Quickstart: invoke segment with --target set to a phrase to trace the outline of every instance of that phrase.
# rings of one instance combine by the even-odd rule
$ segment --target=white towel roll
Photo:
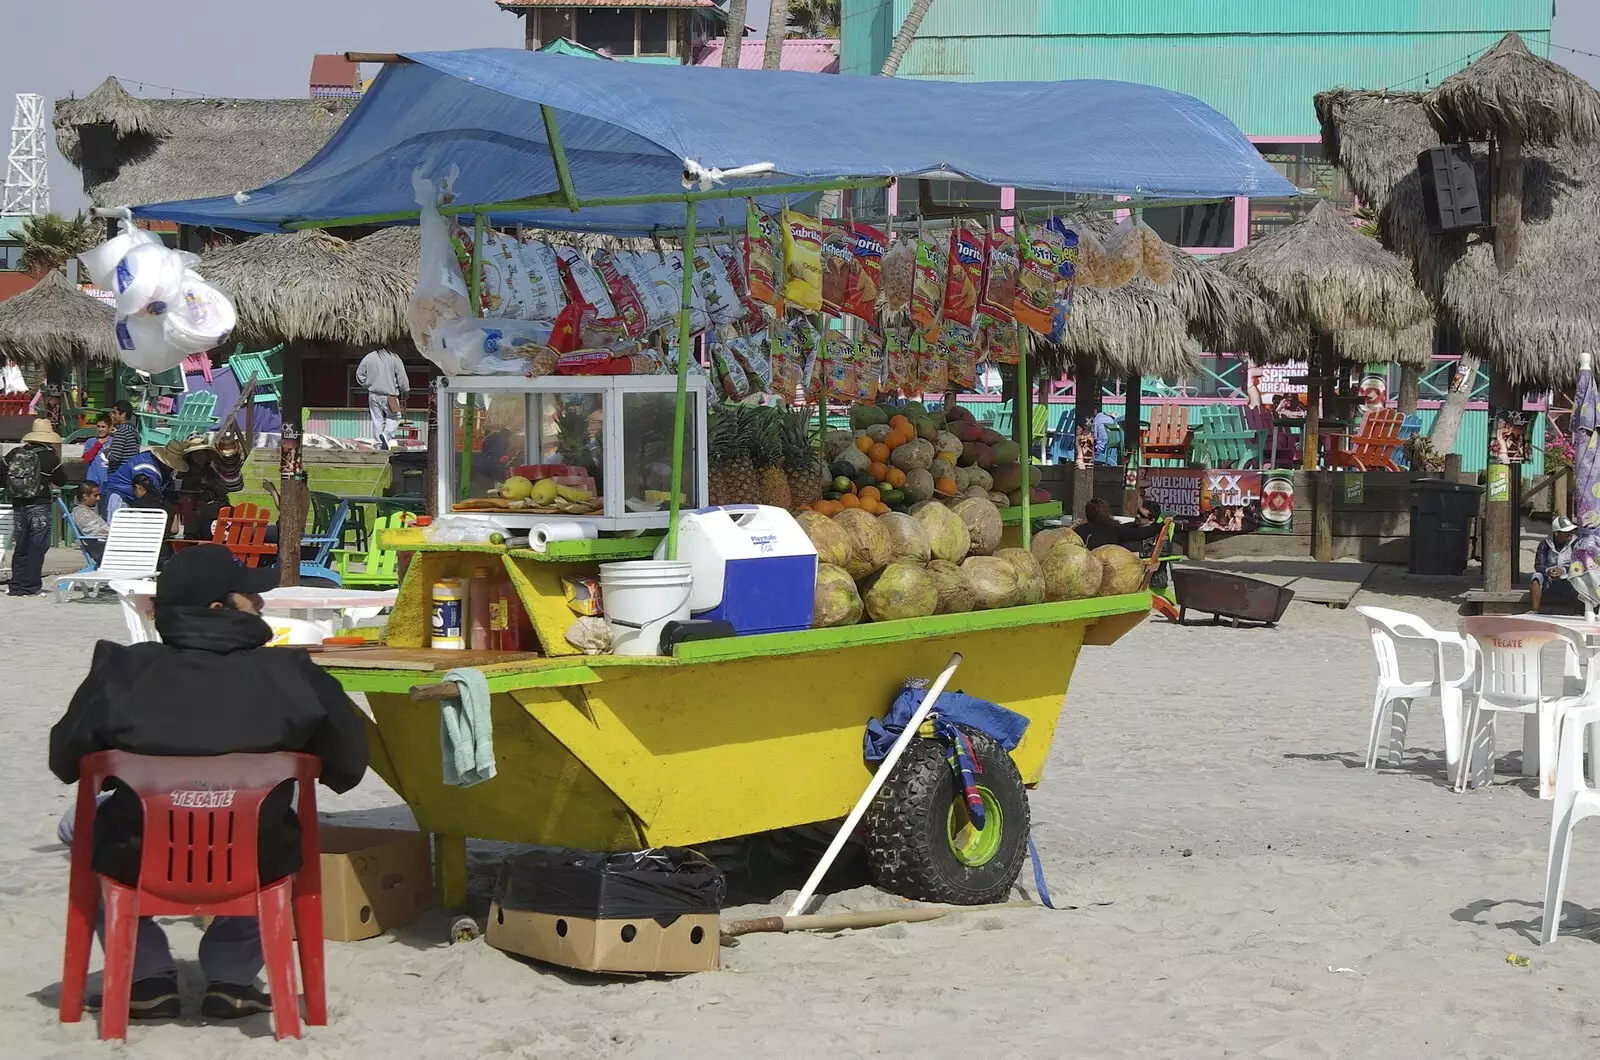
[[[548,543],[554,541],[571,541],[598,538],[598,530],[593,524],[576,522],[537,523],[529,530],[529,544],[531,549],[537,552],[543,552],[547,550]]]

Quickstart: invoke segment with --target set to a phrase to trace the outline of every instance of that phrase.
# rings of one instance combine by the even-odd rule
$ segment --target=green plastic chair
[[[255,385],[253,403],[279,403],[281,398],[279,387],[283,379],[282,373],[272,373],[267,359],[283,349],[281,344],[266,351],[251,353],[243,352],[242,343],[228,359],[228,364],[242,392],[252,381]]]
[[[993,430],[1005,437],[1011,437],[1014,412],[1010,405],[1002,405],[995,410],[992,421],[990,425]]]
[[[1263,468],[1265,459],[1266,431],[1247,428],[1242,412],[1236,405],[1202,405],[1197,407],[1199,421],[1196,425],[1195,441],[1204,466],[1216,468]]]
[[[342,586],[348,588],[386,588],[398,585],[399,575],[399,551],[378,547],[379,532],[389,529],[400,529],[413,524],[416,518],[408,513],[395,513],[376,519],[370,540],[372,544],[365,550],[335,548],[331,551]]]
[[[217,424],[214,414],[217,396],[211,391],[194,391],[187,394],[176,412],[170,415],[136,412],[143,446],[163,445],[175,440],[183,440],[210,432]]]

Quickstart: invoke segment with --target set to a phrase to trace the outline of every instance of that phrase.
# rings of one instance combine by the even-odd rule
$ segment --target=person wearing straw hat
[[[41,593],[43,565],[49,546],[52,496],[51,486],[65,484],[58,447],[64,442],[47,418],[34,419],[31,431],[23,436],[21,445],[10,452],[0,464],[0,481],[9,495],[13,509],[15,543],[8,592],[9,596],[33,596]]]
[[[1544,603],[1555,603],[1570,607],[1578,603],[1577,594],[1568,578],[1568,571],[1572,563],[1572,545],[1577,527],[1575,521],[1559,515],[1552,520],[1552,533],[1538,545],[1530,590],[1530,600],[1533,611],[1539,611]]]
[[[175,472],[182,473],[187,470],[187,463],[182,450],[182,443],[171,442],[140,453],[116,467],[105,484],[106,516],[109,522],[119,508],[133,504],[136,498],[135,479],[144,475],[167,503],[175,506],[177,501]]]

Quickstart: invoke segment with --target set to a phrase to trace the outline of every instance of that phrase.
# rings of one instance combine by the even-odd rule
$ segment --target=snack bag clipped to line
[[[1013,365],[1019,362],[1018,340],[1019,336],[1018,325],[1013,321],[1002,321],[991,318],[985,318],[980,335],[980,359],[987,363],[998,365]]]
[[[615,316],[622,321],[630,336],[641,337],[649,332],[649,315],[646,310],[644,302],[631,277],[623,269],[610,252],[598,250],[591,265],[604,284],[616,311]]]
[[[979,293],[986,248],[986,239],[982,230],[968,222],[958,222],[952,229],[948,266],[948,273],[943,308],[943,319],[968,327],[972,326],[979,301]]]
[[[905,328],[890,328],[882,332],[885,366],[885,388],[891,391],[901,390],[912,391],[916,386],[915,362],[909,346],[909,336]]]
[[[920,331],[914,330],[911,341],[911,349],[916,363],[916,389],[925,394],[941,393],[946,389],[948,378],[948,368],[938,341],[929,342]]]
[[[881,333],[874,331],[865,331],[855,342],[854,356],[856,365],[857,385],[855,397],[858,401],[874,400],[882,388],[882,379],[884,367],[884,339]]]
[[[697,247],[694,253],[695,277],[695,290],[705,303],[708,315],[713,325],[722,326],[732,325],[744,319],[746,315],[745,306],[737,296],[720,256],[708,247]]]
[[[825,392],[828,398],[839,400],[853,399],[856,395],[858,384],[855,344],[840,332],[831,332],[825,341],[824,353],[825,367],[823,372],[827,388]]]
[[[531,239],[522,243],[518,252],[524,276],[528,285],[528,305],[532,319],[556,319],[566,304],[558,260],[552,247],[541,240]]]
[[[1016,299],[1017,283],[1020,264],[1017,240],[1011,232],[995,231],[987,234],[985,264],[978,310],[985,316],[1002,321],[1013,321],[1013,307]]]
[[[1108,265],[1107,273],[1103,278],[1108,288],[1122,287],[1138,276],[1143,267],[1143,238],[1131,216],[1125,218],[1119,223],[1105,242],[1106,258]]]
[[[912,322],[926,338],[936,342],[945,293],[947,256],[943,248],[931,240],[919,238],[916,242],[915,274],[911,302]]]
[[[817,219],[785,209],[783,213],[784,288],[783,293],[785,304],[794,308],[818,313],[823,309],[822,286],[823,279],[822,258],[823,230]]]
[[[822,290],[823,312],[836,317],[843,315],[847,288],[854,265],[854,233],[850,224],[844,220],[828,219],[822,221],[824,237],[822,243]]]
[[[783,289],[783,241],[781,220],[762,210],[751,200],[747,207],[747,220],[745,250],[745,271],[751,299],[772,308],[781,316],[784,308]]]
[[[946,367],[948,387],[967,390],[975,389],[976,381],[976,368],[978,357],[976,333],[972,327],[953,321],[945,321],[941,327],[940,352]]]
[[[717,380],[725,396],[731,401],[738,401],[747,396],[752,392],[748,378],[726,342],[719,340],[710,344],[712,357]]]
[[[899,317],[909,313],[915,281],[917,239],[902,236],[889,245],[881,260],[881,283],[884,296],[884,307],[886,315]]]
[[[793,402],[800,389],[802,374],[805,364],[805,356],[798,337],[791,329],[780,325],[769,329],[765,334],[772,380],[772,391],[787,401]],[[752,337],[753,344],[757,337]]]
[[[1060,237],[1044,228],[1036,227],[1027,231],[1013,312],[1016,322],[1043,336],[1051,330],[1059,275],[1058,270],[1063,249]]]
[[[726,345],[743,370],[754,392],[771,392],[773,383],[771,364],[764,350],[764,343],[749,338],[735,329],[729,329]]]
[[[614,318],[618,314],[605,283],[578,249],[565,245],[558,245],[554,248],[570,300],[581,302],[594,307],[597,315],[603,318]]]
[[[731,244],[726,243],[717,245],[714,249],[723,264],[728,279],[734,290],[736,296],[744,307],[746,317],[751,324],[757,326],[764,317],[760,304],[751,297],[748,279],[745,271],[744,256],[741,249]]]
[[[870,324],[876,322],[876,307],[880,284],[880,276],[886,241],[884,234],[872,226],[862,223],[832,222],[844,226],[840,234],[847,245],[847,253],[843,255],[842,288],[838,292],[838,312],[856,317]],[[828,249],[825,243],[825,286],[828,281],[827,266]]]
[[[803,356],[801,385],[807,400],[812,401],[820,400],[823,393],[822,359],[824,336],[804,315],[791,318],[791,327],[799,350]]]
[[[1069,318],[1072,310],[1076,283],[1076,270],[1079,259],[1079,241],[1077,232],[1056,221],[1056,227],[1063,244],[1062,256],[1057,271],[1060,278],[1048,341],[1059,343],[1064,341]]]

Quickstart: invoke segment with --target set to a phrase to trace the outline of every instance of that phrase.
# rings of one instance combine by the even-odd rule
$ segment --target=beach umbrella
[[[1591,355],[1585,350],[1581,355],[1575,407],[1571,422],[1574,439],[1574,469],[1577,496],[1576,503],[1578,528],[1574,543],[1570,580],[1585,603],[1587,616],[1592,620],[1600,603],[1600,393],[1594,382]]]

